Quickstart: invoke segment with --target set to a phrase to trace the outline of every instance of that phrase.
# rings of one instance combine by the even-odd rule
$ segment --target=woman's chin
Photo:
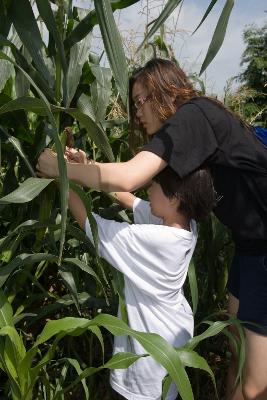
[[[159,131],[159,130],[162,126],[162,124],[158,124],[154,126],[149,126],[151,125],[146,124],[144,127],[148,136],[154,135],[155,133]]]
[[[157,130],[150,128],[146,126],[146,129],[145,127],[147,135],[150,136],[156,133],[157,131]]]

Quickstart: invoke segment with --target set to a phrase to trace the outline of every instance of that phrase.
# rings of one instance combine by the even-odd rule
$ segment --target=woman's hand
[[[65,155],[67,159],[68,162],[72,163],[87,164],[88,162],[88,160],[86,154],[83,150],[78,149],[78,150],[74,148],[66,147]]]
[[[48,148],[46,148],[41,154],[39,157],[36,167],[37,171],[37,175],[43,177],[52,177],[54,178],[59,176],[58,163],[57,156],[55,152]]]

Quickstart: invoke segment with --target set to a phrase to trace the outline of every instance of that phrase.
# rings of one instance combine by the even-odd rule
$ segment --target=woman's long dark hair
[[[136,110],[132,98],[132,92],[134,84],[137,82],[143,85],[151,96],[152,104],[155,114],[163,122],[173,115],[177,109],[185,102],[198,95],[194,88],[182,69],[173,62],[168,60],[158,58],[154,58],[146,63],[144,67],[137,69],[130,78],[129,83],[129,102],[130,124],[130,146],[133,148],[138,140],[136,137],[136,130],[140,132],[143,138],[146,139],[146,133],[136,117]]]
[[[181,68],[172,61],[158,58],[154,58],[146,63],[144,67],[137,69],[130,78],[129,83],[129,103],[130,125],[130,137],[129,135],[130,147],[133,149],[137,147],[137,144],[142,144],[142,140],[147,140],[147,136],[145,131],[140,124],[136,116],[136,110],[132,98],[133,85],[137,82],[144,86],[151,97],[151,103],[156,116],[164,123],[168,118],[172,116],[181,105],[195,97],[199,96],[198,92],[194,89],[189,79]],[[245,127],[250,128],[238,115],[229,110],[219,101],[212,98],[208,98],[212,101],[239,120]],[[141,133],[141,137],[137,135],[137,132]]]

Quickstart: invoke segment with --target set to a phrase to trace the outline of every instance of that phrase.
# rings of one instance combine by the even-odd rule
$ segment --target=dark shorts
[[[267,255],[263,256],[252,256],[237,253],[234,257],[230,270],[228,285],[229,292],[239,300],[239,307],[237,315],[238,319],[245,322],[245,326],[246,328],[261,334],[267,336]],[[249,324],[251,321],[253,324]]]

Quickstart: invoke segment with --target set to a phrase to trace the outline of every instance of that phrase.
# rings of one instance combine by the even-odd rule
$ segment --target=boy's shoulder
[[[156,245],[161,245],[165,244],[169,245],[173,245],[174,243],[183,242],[183,241],[188,242],[193,241],[197,234],[196,227],[194,220],[191,223],[191,230],[189,231],[182,229],[171,227],[166,225],[149,223],[139,224],[132,224],[128,227],[133,233],[136,237],[140,237],[140,239],[147,240],[148,242],[152,242]]]

